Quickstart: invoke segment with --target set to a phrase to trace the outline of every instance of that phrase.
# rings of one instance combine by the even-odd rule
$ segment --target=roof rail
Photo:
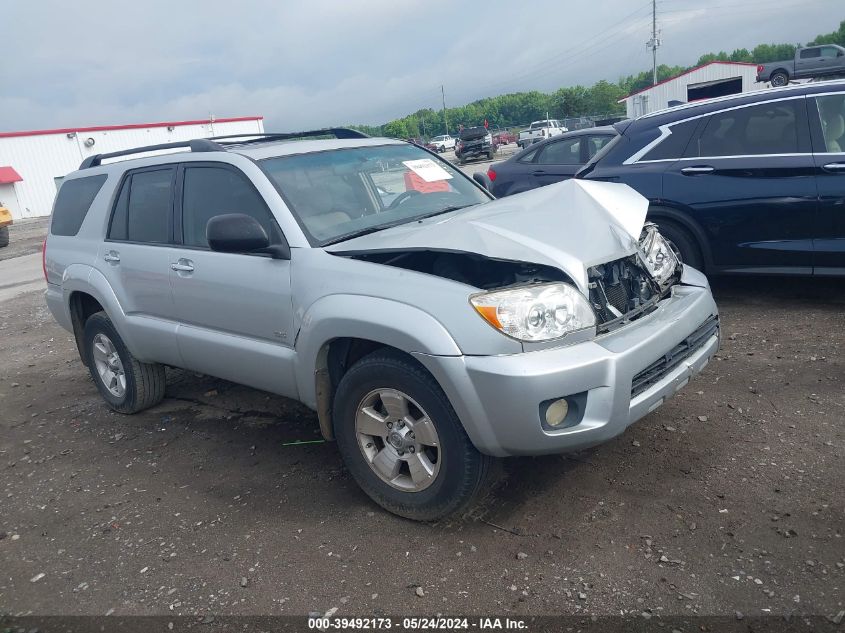
[[[237,134],[212,137],[208,140],[217,141],[223,141],[227,144],[235,144],[239,145],[286,140],[312,138],[330,136],[339,139],[355,139],[370,138],[367,134],[350,128],[336,127],[334,128],[326,128],[300,132],[280,133],[256,133]],[[238,138],[243,138],[248,139],[243,141],[229,140]]]
[[[190,151],[195,152],[226,151],[224,147],[208,139],[194,139],[187,141],[174,142],[140,147],[113,152],[93,155],[84,159],[79,168],[81,170],[101,165],[103,160],[136,154],[169,149],[190,148]]]
[[[312,138],[332,136],[338,139],[351,139],[370,138],[367,134],[348,128],[327,128],[301,132],[283,133],[255,133],[235,134],[146,146],[113,152],[93,155],[86,158],[80,165],[80,170],[98,166],[102,164],[102,160],[161,150],[189,148],[191,152],[201,152],[226,151],[226,146],[233,145],[246,145],[284,140]]]

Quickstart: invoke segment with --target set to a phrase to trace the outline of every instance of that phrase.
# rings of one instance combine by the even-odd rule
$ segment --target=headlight
[[[470,299],[472,306],[488,323],[508,336],[524,341],[544,341],[559,338],[571,332],[595,327],[595,316],[587,299],[574,287],[565,283],[548,283],[473,295]]]
[[[649,223],[644,226],[639,242],[642,259],[657,283],[663,288],[668,284],[675,273],[680,263],[674,251],[664,237],[660,234],[656,225]]]

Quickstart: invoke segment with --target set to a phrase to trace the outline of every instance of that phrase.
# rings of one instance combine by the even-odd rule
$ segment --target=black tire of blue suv
[[[669,243],[682,262],[700,271],[704,271],[704,261],[700,246],[690,232],[677,223],[670,220],[666,220],[662,218],[655,218],[653,221],[658,225],[658,229],[660,233]]]
[[[333,427],[338,447],[344,462],[355,481],[372,500],[392,513],[414,520],[433,521],[458,512],[469,505],[486,479],[492,458],[482,454],[474,447],[441,387],[425,368],[408,356],[393,350],[377,350],[354,364],[342,378],[335,393],[333,411]],[[439,443],[439,469],[433,482],[421,491],[407,492],[396,489],[381,479],[368,462],[360,445],[356,428],[356,416],[363,398],[378,389],[396,389],[415,400],[435,425]]]
[[[84,326],[83,339],[85,360],[92,378],[99,392],[110,408],[119,413],[132,414],[156,405],[164,398],[166,377],[164,365],[139,362],[130,352],[105,312],[97,312],[88,318]],[[122,367],[125,378],[125,388],[121,395],[115,395],[104,382],[99,372],[95,361],[94,342],[98,335],[105,336],[113,346]]]

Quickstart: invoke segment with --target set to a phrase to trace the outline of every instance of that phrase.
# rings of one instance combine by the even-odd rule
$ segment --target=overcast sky
[[[306,2],[259,0],[149,0],[142,2],[99,0],[3,2],[3,53],[0,62],[0,127],[1,131],[110,124],[264,114],[266,129],[283,131],[345,123],[381,123],[424,107],[440,108],[440,84],[445,85],[447,106],[461,105],[479,97],[531,89],[552,90],[564,85],[590,84],[651,68],[651,56],[644,46],[651,29],[651,0],[460,0],[310,0]],[[663,42],[658,63],[690,65],[703,53],[752,46],[759,43],[804,42],[821,33],[835,30],[845,15],[843,0],[658,0],[658,24]]]

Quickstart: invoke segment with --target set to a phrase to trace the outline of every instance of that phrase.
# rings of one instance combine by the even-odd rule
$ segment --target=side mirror
[[[475,172],[472,177],[476,182],[489,192],[492,186],[492,182],[486,173],[480,172]]]
[[[262,253],[271,255],[274,259],[290,259],[290,250],[287,244],[271,244],[267,233],[261,225],[254,217],[239,213],[231,213],[212,217],[207,223],[206,234],[209,245],[212,251],[231,253]]]

